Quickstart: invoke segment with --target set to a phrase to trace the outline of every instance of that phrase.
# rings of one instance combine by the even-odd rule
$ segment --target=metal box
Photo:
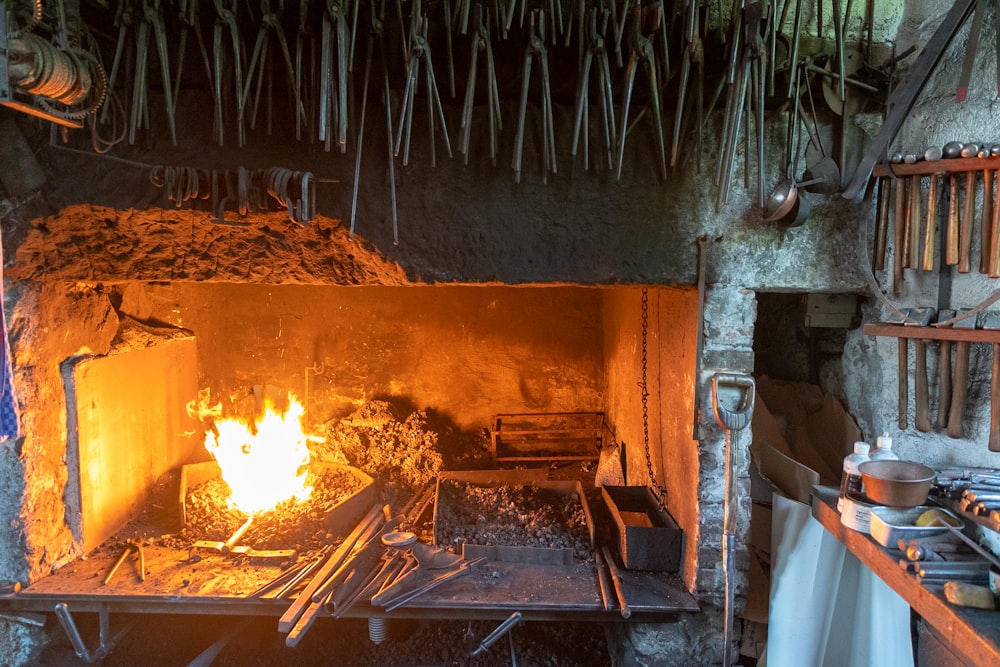
[[[597,460],[602,446],[604,426],[604,414],[596,412],[497,414],[490,434],[494,459],[499,462]]]
[[[441,518],[446,500],[441,492],[441,483],[448,481],[461,482],[474,486],[490,488],[505,487],[529,487],[534,490],[541,490],[555,497],[575,496],[581,506],[585,517],[589,548],[594,548],[594,525],[583,487],[576,481],[546,479],[546,471],[536,469],[522,470],[441,471],[438,476],[434,507],[434,545],[448,547],[441,526]],[[508,562],[568,566],[574,563],[574,549],[569,548],[495,544],[479,544],[463,543],[461,555],[467,559],[486,557],[491,560]]]
[[[872,506],[871,511],[870,536],[882,546],[896,549],[901,538],[906,541],[943,535],[950,532],[947,528],[940,526],[916,526],[915,522],[922,513],[933,507],[925,506],[902,508],[883,506]],[[957,521],[960,530],[962,522],[954,513],[942,508],[934,508]]]
[[[602,496],[612,519],[623,566],[628,570],[676,571],[680,569],[684,537],[683,532],[669,512],[660,509],[650,490],[644,486],[602,486]]]

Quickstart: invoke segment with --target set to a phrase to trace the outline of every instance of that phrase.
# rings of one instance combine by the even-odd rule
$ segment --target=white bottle
[[[870,459],[874,461],[877,460],[898,460],[899,458],[897,454],[892,450],[892,439],[888,435],[884,435],[877,438],[876,449],[870,453]]]
[[[850,493],[860,494],[862,490],[862,481],[859,466],[870,459],[869,454],[870,444],[860,441],[854,443],[854,452],[843,459],[843,473],[838,501],[838,511],[843,512],[843,500]]]

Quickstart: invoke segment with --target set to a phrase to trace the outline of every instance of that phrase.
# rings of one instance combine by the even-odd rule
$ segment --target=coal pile
[[[460,553],[463,544],[544,548],[572,548],[576,560],[590,560],[592,552],[586,512],[578,496],[534,485],[501,484],[483,485],[454,480],[441,480],[438,492],[436,526],[438,544]]]
[[[327,515],[331,509],[361,489],[363,484],[358,477],[343,469],[320,466],[308,474],[307,483],[314,488],[310,498],[306,502],[287,501],[273,509],[255,516],[253,523],[238,543],[258,549],[295,549],[301,552],[320,547],[329,542],[331,537],[327,531]],[[181,535],[192,540],[227,541],[249,518],[246,513],[228,507],[229,485],[221,479],[214,479],[203,483],[188,491],[185,502],[187,524]]]

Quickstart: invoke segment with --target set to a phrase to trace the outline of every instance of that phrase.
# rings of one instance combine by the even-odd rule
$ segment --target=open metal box
[[[602,486],[602,496],[611,516],[619,547],[622,563],[626,569],[674,572],[679,570],[683,548],[683,532],[674,519],[665,509],[661,510],[649,489],[644,486]]]
[[[604,429],[604,414],[597,412],[565,412],[559,413],[497,414],[490,432],[494,459],[499,462],[515,462],[597,460],[602,446]]]

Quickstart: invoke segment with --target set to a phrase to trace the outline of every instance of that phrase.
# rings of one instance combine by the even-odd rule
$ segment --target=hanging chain
[[[665,499],[668,490],[657,482],[651,457],[649,431],[648,387],[647,382],[648,354],[648,321],[649,317],[648,296],[648,288],[642,288],[641,326],[642,337],[641,354],[642,378],[640,383],[642,407],[644,448],[649,484],[654,488],[657,502],[661,510],[666,512]]]

